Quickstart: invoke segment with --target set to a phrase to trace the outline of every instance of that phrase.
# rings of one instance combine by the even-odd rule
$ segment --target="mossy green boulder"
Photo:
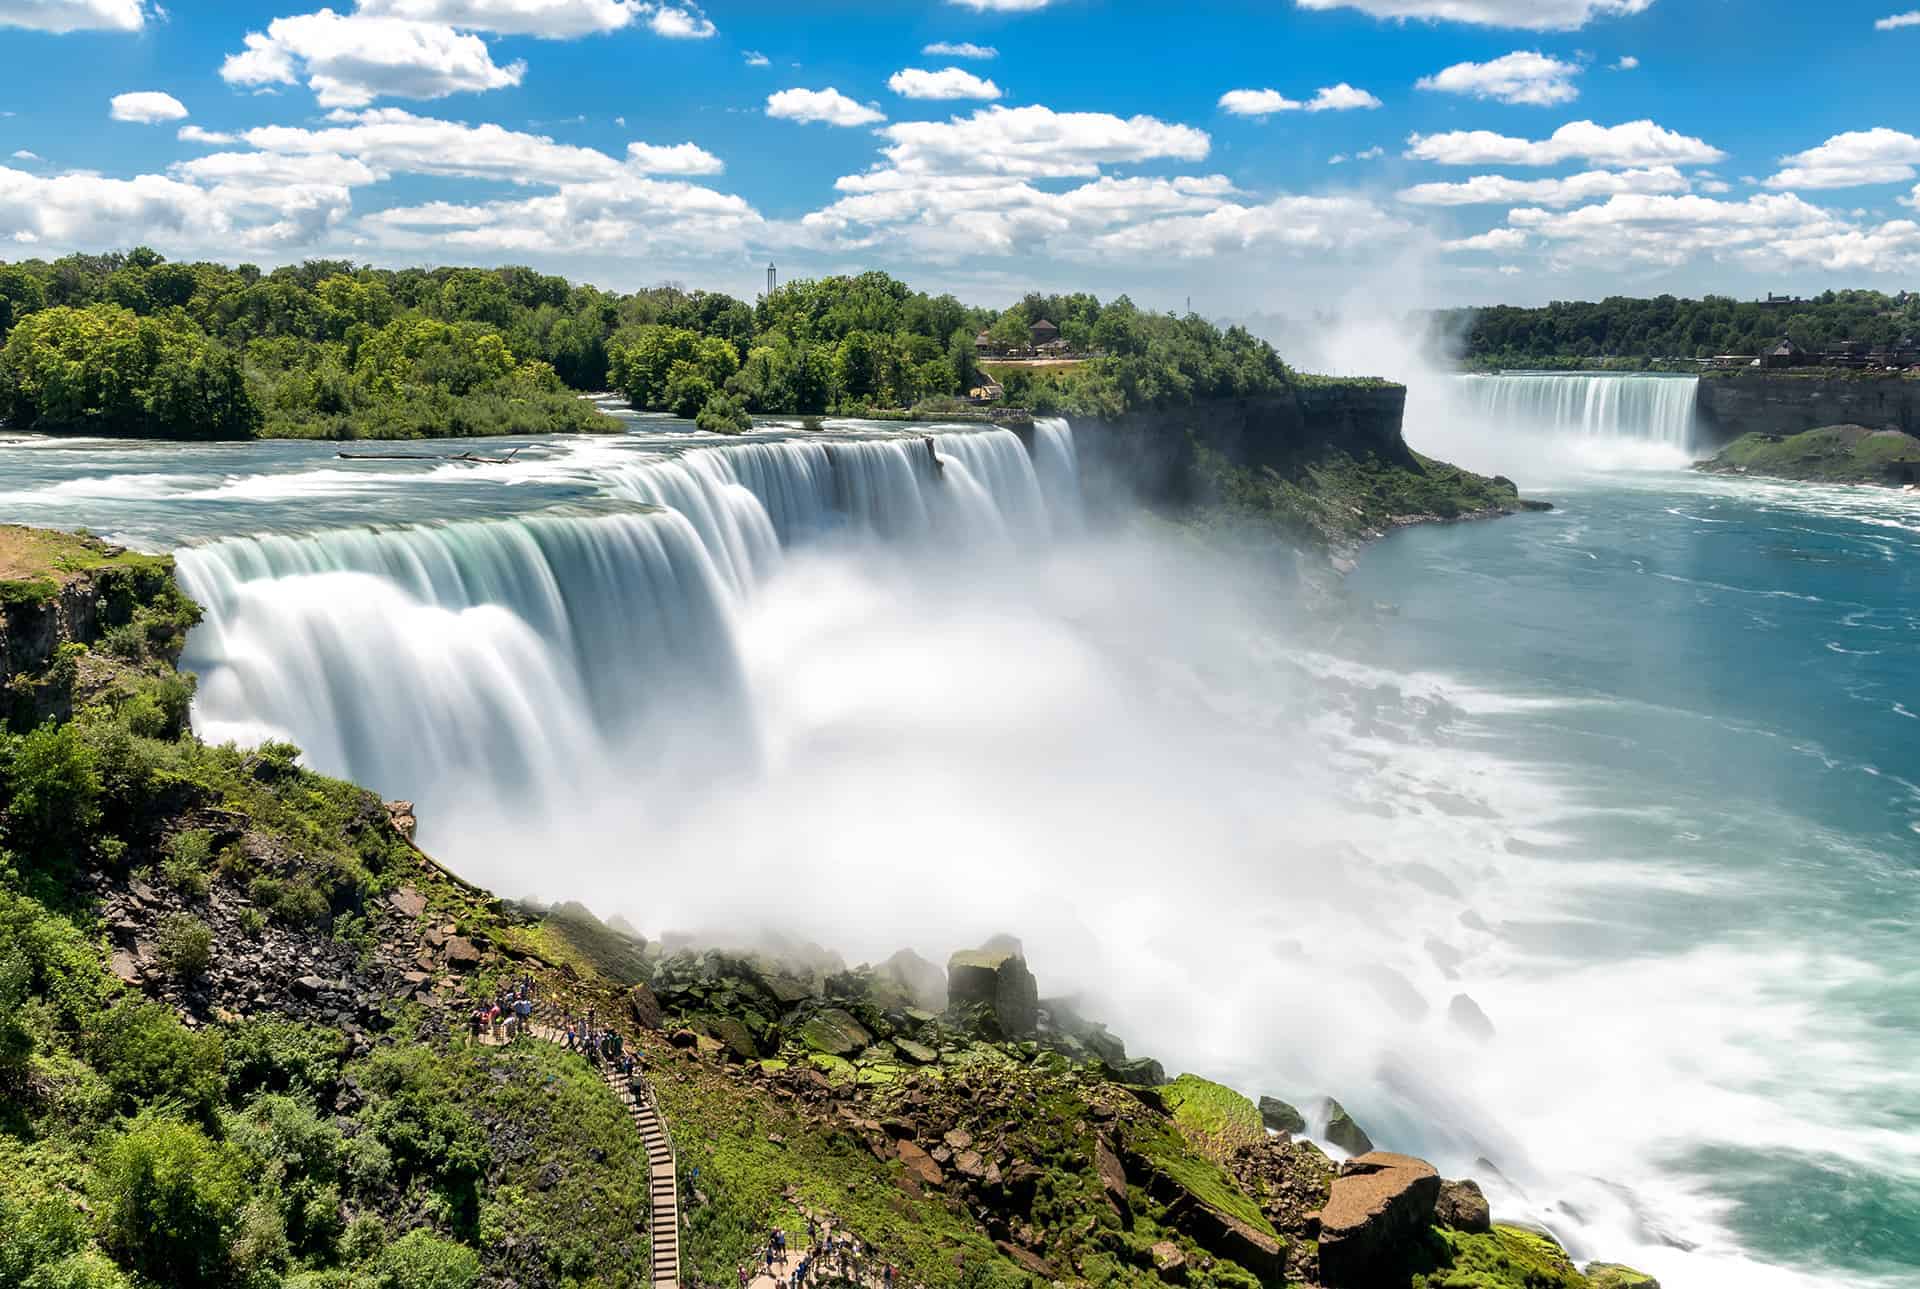
[[[843,1058],[864,1050],[873,1043],[873,1036],[847,1011],[831,1007],[816,1014],[800,1027],[798,1037],[803,1044],[815,1052]]]

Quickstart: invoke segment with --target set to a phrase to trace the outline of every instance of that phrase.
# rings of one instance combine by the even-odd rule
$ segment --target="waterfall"
[[[789,550],[834,534],[947,557],[969,549],[1010,551],[1053,532],[1049,501],[1066,487],[1058,450],[1049,457],[1047,490],[1016,435],[995,431],[883,437],[757,441],[671,453],[611,453],[590,467],[620,511],[328,530],[307,536],[259,535],[182,549],[177,564],[185,588],[206,610],[183,662],[201,678],[193,719],[203,736],[252,743],[271,737],[295,741],[315,767],[421,803],[424,818],[481,808],[552,813],[575,809],[608,762],[669,778],[735,769],[757,757],[754,720],[743,677],[736,620],[743,602],[778,573]]]
[[[1033,463],[1038,483],[1057,528],[1063,532],[1076,531],[1084,525],[1084,511],[1077,454],[1070,425],[1064,417],[1041,417],[1034,422]]]
[[[1698,378],[1681,376],[1520,373],[1461,376],[1454,382],[1460,412],[1491,429],[1523,434],[1547,433],[1594,439],[1633,440],[1686,451],[1692,446]]]

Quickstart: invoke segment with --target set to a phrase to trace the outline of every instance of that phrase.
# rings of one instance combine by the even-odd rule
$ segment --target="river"
[[[503,893],[579,899],[645,928],[750,937],[773,925],[866,958],[910,944],[933,957],[1002,929],[1023,935],[1044,992],[1080,990],[1140,1053],[1303,1104],[1334,1092],[1379,1141],[1484,1181],[1500,1215],[1545,1222],[1580,1256],[1633,1262],[1673,1286],[1856,1285],[1920,1267],[1920,1142],[1914,930],[1920,798],[1920,503],[1897,494],[1699,477],[1669,468],[1596,471],[1577,453],[1512,474],[1559,509],[1492,523],[1406,530],[1373,547],[1348,583],[1356,609],[1337,632],[1292,603],[1283,580],[1143,523],[1081,516],[1068,426],[1044,424],[1032,459],[1006,431],[903,434],[869,424],[727,442],[637,417],[619,440],[530,440],[512,465],[337,461],[329,444],[0,443],[0,506],[16,521],[74,526],[181,553],[182,578],[209,609],[186,660],[202,679],[195,724],[209,738],[292,738],[315,765],[419,803],[424,844]],[[1491,1034],[1454,1021],[1461,995],[1489,1020]]]

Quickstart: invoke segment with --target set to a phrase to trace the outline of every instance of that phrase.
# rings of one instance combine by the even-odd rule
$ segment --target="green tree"
[[[244,1166],[236,1151],[212,1140],[190,1124],[146,1115],[107,1141],[93,1169],[88,1192],[99,1219],[103,1245],[140,1274],[162,1285],[192,1287],[224,1285],[228,1278],[228,1248],[247,1194]]]

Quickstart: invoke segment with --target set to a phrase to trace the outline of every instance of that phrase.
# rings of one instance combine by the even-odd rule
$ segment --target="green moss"
[[[1589,1289],[1590,1284],[1559,1245],[1543,1234],[1513,1226],[1496,1225],[1486,1234],[1471,1234],[1439,1228],[1432,1229],[1411,1280],[1412,1289]]]
[[[1245,1194],[1219,1164],[1199,1153],[1174,1129],[1157,1122],[1148,1121],[1134,1125],[1127,1136],[1127,1142],[1133,1152],[1145,1158],[1150,1168],[1175,1187],[1207,1206],[1231,1215],[1258,1231],[1270,1235],[1277,1234],[1254,1200]]]
[[[1872,430],[1855,424],[1816,429],[1789,436],[1748,434],[1734,441],[1699,468],[1713,473],[1747,473],[1818,482],[1893,484],[1920,480],[1920,439],[1896,430]]]
[[[1586,1267],[1585,1272],[1592,1289],[1659,1289],[1659,1281],[1630,1267],[1618,1264],[1592,1263]]]
[[[1183,1074],[1173,1082],[1158,1089],[1157,1095],[1182,1131],[1209,1153],[1229,1153],[1241,1145],[1261,1141],[1265,1135],[1259,1112],[1253,1102],[1234,1090],[1191,1074]]]

